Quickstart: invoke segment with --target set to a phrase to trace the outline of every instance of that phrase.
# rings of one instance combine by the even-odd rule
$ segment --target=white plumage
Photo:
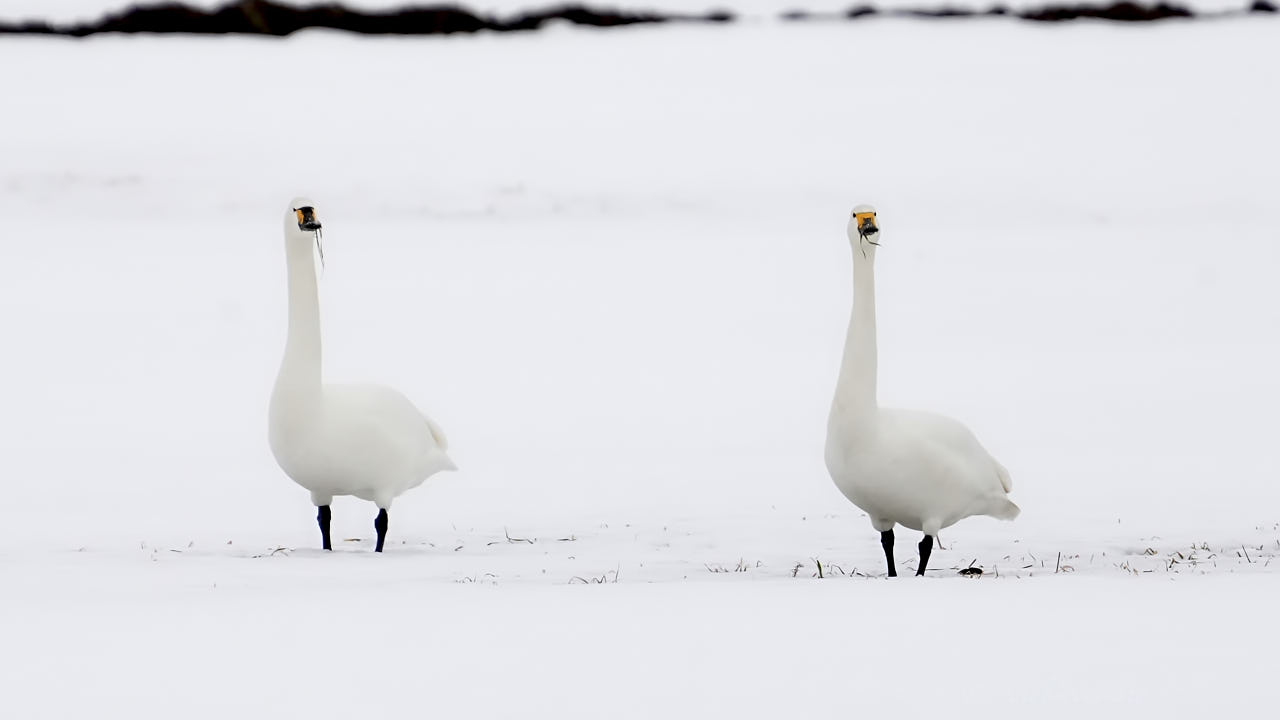
[[[318,516],[324,549],[331,549],[329,530],[330,504],[336,495],[350,495],[375,502],[380,510],[374,526],[377,532],[376,551],[382,551],[388,524],[388,511],[395,497],[419,485],[436,472],[457,469],[446,452],[448,444],[442,430],[395,389],[371,385],[331,385],[322,383],[319,305],[313,246],[318,248],[320,225],[312,202],[296,197],[285,214],[284,228],[288,278],[288,333],[283,361],[271,397],[269,413],[269,443],[279,465],[290,478],[311,492],[312,502],[321,509]]]
[[[892,552],[894,524],[924,532],[918,573],[923,575],[936,533],[966,517],[983,514],[1012,521],[1020,509],[1006,497],[1013,486],[1008,472],[982,446],[970,430],[953,419],[926,412],[879,408],[876,393],[877,356],[875,318],[874,261],[881,237],[874,208],[863,204],[854,209],[847,228],[853,252],[854,302],[839,379],[829,418],[825,462],[835,484],[849,500],[867,513],[875,529],[881,532],[890,576],[896,575]]]

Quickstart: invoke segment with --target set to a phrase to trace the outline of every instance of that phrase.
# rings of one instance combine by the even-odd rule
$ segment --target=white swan
[[[897,576],[893,556],[893,528],[896,523],[923,532],[917,576],[924,574],[936,533],[968,516],[988,515],[1007,520],[1015,519],[1021,510],[1006,497],[1013,487],[1008,472],[986,451],[968,428],[951,418],[924,412],[879,408],[877,401],[877,357],[875,315],[874,264],[880,238],[875,209],[863,204],[854,209],[847,230],[853,253],[854,301],[839,378],[829,418],[825,454],[826,465],[837,487],[850,501],[869,514],[873,527],[880,532],[890,577]]]
[[[446,453],[447,441],[441,429],[396,390],[380,386],[322,384],[320,318],[313,246],[323,253],[314,203],[295,197],[284,215],[284,227],[288,282],[288,333],[283,359],[271,398],[269,412],[269,445],[279,465],[290,478],[311,492],[311,499],[317,507],[324,550],[331,550],[330,504],[334,495],[351,495],[375,502],[380,510],[375,521],[377,553],[382,551],[388,526],[388,510],[395,497],[419,485],[436,472],[457,469]]]

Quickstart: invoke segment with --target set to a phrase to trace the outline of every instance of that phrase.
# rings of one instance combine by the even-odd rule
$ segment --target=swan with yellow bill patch
[[[314,254],[318,250],[322,259],[321,226],[314,203],[304,198],[294,198],[284,216],[284,227],[288,290],[288,328],[284,355],[269,405],[269,444],[279,466],[293,481],[310,491],[312,501],[317,507],[323,549],[331,550],[331,503],[334,496],[349,495],[374,502],[380,509],[374,523],[377,536],[375,551],[382,552],[389,524],[389,509],[395,497],[419,485],[436,472],[457,469],[447,454],[447,441],[442,430],[398,391],[377,385],[340,385],[323,383],[318,290]]]
[[[1012,521],[1021,511],[1007,496],[1013,486],[1008,471],[986,451],[969,429],[954,419],[926,412],[881,408],[877,399],[877,358],[874,271],[876,252],[881,246],[881,231],[875,208],[861,204],[853,209],[846,231],[852,248],[854,299],[841,368],[829,417],[825,453],[826,466],[836,486],[852,503],[868,514],[872,525],[880,534],[890,576],[897,576],[893,552],[895,524],[923,532],[917,575],[924,575],[937,532],[971,515],[987,515]]]

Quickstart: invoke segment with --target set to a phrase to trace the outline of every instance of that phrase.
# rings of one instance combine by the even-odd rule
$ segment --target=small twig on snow
[[[523,538],[513,538],[509,533],[506,527],[504,525],[504,534],[508,543],[519,543],[521,542],[531,544],[535,542],[533,539]]]

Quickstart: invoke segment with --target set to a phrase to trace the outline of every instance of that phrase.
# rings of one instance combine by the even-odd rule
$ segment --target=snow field
[[[13,109],[0,136],[0,334],[7,348],[0,380],[0,568],[4,568],[0,711],[7,717],[77,717],[95,708],[136,717],[433,712],[470,716],[839,715],[1074,716],[1120,709],[1177,718],[1266,708],[1277,544],[1277,267],[1274,21],[1039,28],[1000,23],[654,28],[395,41],[309,33],[290,39],[97,38],[84,43],[17,38],[0,44],[4,97]],[[943,533],[930,578],[883,582],[875,534],[827,479],[820,449],[851,296],[844,215],[856,201],[875,202],[885,230],[878,272],[882,403],[939,410],[964,420],[1012,472],[1023,516],[1012,525],[974,518]],[[399,499],[392,511],[388,554],[370,554],[373,506],[353,501],[334,504],[335,554],[322,555],[308,498],[276,469],[265,444],[265,409],[285,335],[281,205],[301,191],[319,203],[329,264],[321,284],[328,377],[396,385],[444,425],[460,468]],[[901,532],[898,559],[913,568],[915,534]],[[973,562],[988,572],[976,581],[954,574]]]

